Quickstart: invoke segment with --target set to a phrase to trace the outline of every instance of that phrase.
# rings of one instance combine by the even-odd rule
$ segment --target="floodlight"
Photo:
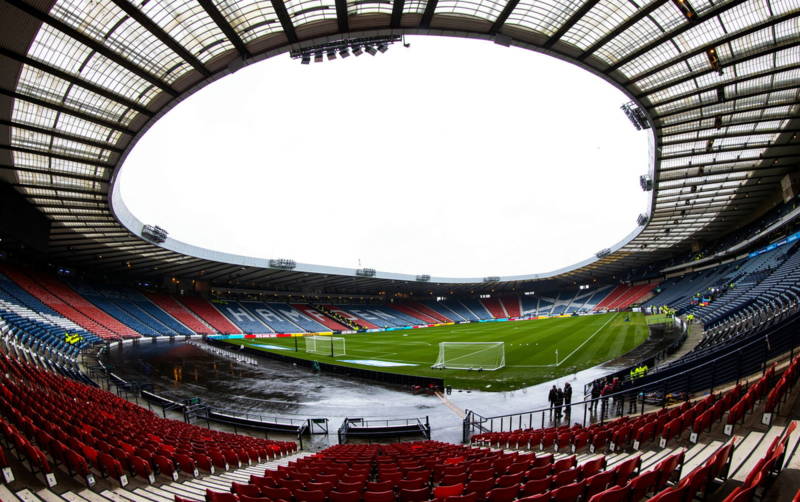
[[[374,56],[377,54],[377,50],[372,46],[370,45],[366,45],[365,47],[366,53],[367,51],[370,55]]]
[[[388,44],[384,43],[382,43],[378,46],[378,50],[382,53],[385,53],[388,49]]]
[[[323,62],[323,54],[320,50],[320,52],[316,52],[314,55],[314,61],[315,63],[319,63]]]
[[[339,56],[342,58],[346,58],[350,56],[350,54],[348,48],[344,47],[346,48],[341,48],[339,51]]]
[[[327,58],[329,61],[332,60],[336,59],[336,54],[335,49],[329,49],[327,52]]]
[[[363,51],[360,45],[354,45],[352,48],[353,53],[355,56],[359,56],[363,54]]]
[[[305,54],[303,54],[301,60],[301,64],[310,64],[311,59],[311,55],[307,53]]]

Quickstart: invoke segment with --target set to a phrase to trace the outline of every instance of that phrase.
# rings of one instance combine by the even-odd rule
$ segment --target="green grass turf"
[[[478,389],[486,391],[503,391],[517,389],[564,376],[612,359],[633,349],[648,337],[648,329],[642,313],[611,313],[599,315],[512,322],[478,323],[378,333],[342,335],[346,341],[346,356],[334,357],[306,353],[303,337],[296,340],[299,351],[294,352],[295,338],[271,338],[226,340],[232,344],[249,346],[283,355],[381,371],[444,378],[446,384],[458,389]],[[505,341],[506,367],[495,371],[483,371],[436,369],[431,368],[437,359],[440,341]],[[342,359],[366,359],[410,363],[418,365],[384,368],[341,362]],[[556,348],[562,363],[556,367],[535,367],[554,364]],[[269,349],[259,346],[263,344],[286,347],[293,351]]]

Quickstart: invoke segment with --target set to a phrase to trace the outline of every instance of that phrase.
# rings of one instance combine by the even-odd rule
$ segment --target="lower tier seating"
[[[122,487],[128,484],[128,475],[140,477],[151,484],[156,473],[181,471],[194,474],[199,471],[212,472],[216,469],[224,470],[296,451],[296,443],[262,439],[215,431],[173,420],[160,418],[146,409],[98,388],[87,386],[0,352],[0,436],[5,442],[4,446],[18,458],[26,461],[48,486],[54,486],[62,476],[80,479],[88,486],[94,486],[97,476],[111,478]]]

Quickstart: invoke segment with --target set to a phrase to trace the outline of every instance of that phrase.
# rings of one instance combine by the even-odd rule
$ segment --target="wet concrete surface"
[[[160,341],[155,343],[147,342],[112,348],[105,353],[104,362],[112,367],[115,374],[128,381],[153,384],[153,392],[175,400],[198,397],[211,406],[229,411],[299,419],[317,417],[329,419],[331,435],[327,439],[336,443],[335,432],[346,417],[397,418],[429,417],[432,429],[432,439],[460,443],[462,436],[462,420],[452,406],[446,406],[438,396],[413,394],[409,388],[315,373],[305,368],[261,357],[257,366],[242,364],[215,355],[183,341]],[[510,392],[453,391],[447,398],[456,408],[473,410],[484,417],[524,412],[546,407],[548,391],[554,383],[560,386],[569,381],[573,388],[573,402],[582,401],[584,384],[620,369],[614,365],[607,364],[584,370],[567,377]],[[573,406],[571,422],[583,421],[583,406]],[[534,426],[540,426],[541,417],[524,418],[524,426],[531,420]]]

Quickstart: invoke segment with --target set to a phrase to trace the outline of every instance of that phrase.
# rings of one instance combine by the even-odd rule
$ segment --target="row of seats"
[[[800,253],[794,252],[789,258],[784,261],[766,276],[756,285],[743,288],[737,285],[708,307],[698,311],[697,315],[705,324],[711,327],[717,323],[721,322],[734,313],[755,302],[766,302],[770,296],[776,296],[787,290],[796,294],[800,291]]]
[[[151,483],[158,474],[175,478],[180,471],[194,477],[202,470],[208,472],[248,464],[296,451],[296,443],[267,440],[214,431],[172,420],[160,418],[143,408],[103,390],[80,383],[0,353],[0,431],[7,444],[18,457],[28,459],[36,472],[42,473],[51,487],[56,481],[54,466],[63,465],[63,470],[92,486],[97,475],[113,478],[122,486],[127,485],[127,475],[139,476]]]
[[[657,283],[648,283],[634,286],[635,285],[620,284],[607,296],[594,307],[594,311],[603,310],[611,310],[615,309],[620,310],[628,308],[631,305],[638,302],[642,298],[651,292],[653,288],[657,286]]]
[[[797,427],[797,422],[793,420],[780,436],[776,436],[768,448],[766,453],[753,467],[747,475],[743,484],[737,487],[725,498],[723,502],[748,502],[754,499],[757,491],[761,490],[762,494],[769,488],[783,469],[786,452],[790,436]],[[800,500],[800,491],[799,489],[793,500]]]
[[[591,452],[600,451],[613,452],[629,448],[639,449],[642,444],[659,439],[659,447],[666,447],[670,441],[681,438],[688,430],[690,442],[697,442],[701,434],[710,431],[714,423],[718,423],[725,417],[725,434],[732,435],[735,426],[743,421],[746,414],[753,410],[755,403],[765,399],[765,413],[772,413],[791,387],[800,378],[800,356],[795,356],[778,378],[777,363],[773,363],[758,380],[749,385],[741,383],[722,393],[713,393],[695,402],[687,401],[677,406],[650,412],[640,415],[623,416],[613,420],[584,427],[579,424],[537,429],[521,429],[505,432],[490,432],[478,434],[472,437],[472,444],[510,449],[527,450],[579,451],[587,447]]]
[[[274,470],[266,470],[263,476],[251,475],[249,483],[231,483],[231,494],[206,490],[206,502],[245,502],[266,501],[309,502],[510,502],[571,502],[582,500],[593,502],[637,502],[666,490],[680,490],[681,494],[710,492],[710,484],[701,483],[699,474],[679,482],[685,452],[681,450],[664,458],[649,471],[641,473],[641,456],[630,457],[606,471],[606,457],[598,456],[576,466],[576,456],[565,457],[553,462],[553,455],[521,454],[428,441],[382,445],[338,445]],[[706,461],[708,468],[702,473],[725,476],[732,448],[729,444]],[[176,502],[190,502],[182,497],[175,497]]]

